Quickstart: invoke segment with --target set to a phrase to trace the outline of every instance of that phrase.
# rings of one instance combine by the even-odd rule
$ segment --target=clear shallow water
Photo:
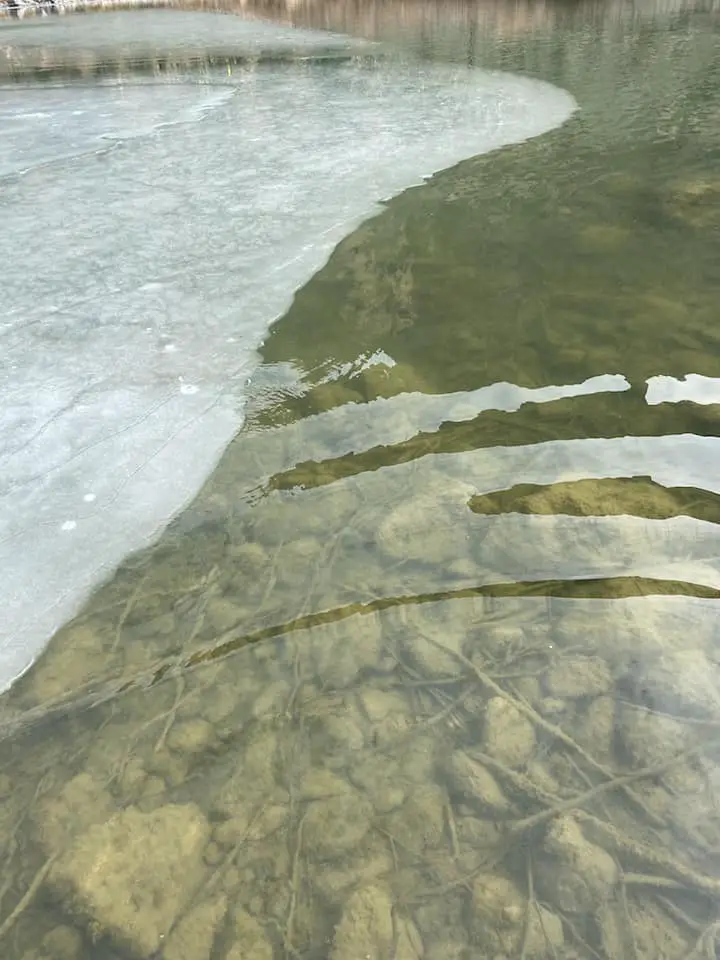
[[[402,42],[451,59],[472,57],[485,66],[529,71],[572,91],[582,111],[559,131],[460,165],[394,200],[338,247],[267,337],[246,406],[246,423],[199,496],[153,548],[130,559],[3,700],[3,832],[7,867],[0,926],[10,957],[272,957],[714,957],[717,920],[718,551],[716,306],[718,281],[717,76],[714,23],[704,15],[618,19],[588,11],[503,38],[477,20],[437,32],[404,23]],[[353,29],[342,8],[318,7],[312,13],[330,27]]]

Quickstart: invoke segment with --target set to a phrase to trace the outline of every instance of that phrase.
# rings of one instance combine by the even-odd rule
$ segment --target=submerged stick
[[[0,925],[0,940],[9,932],[25,910],[30,905],[49,872],[55,860],[57,855],[49,857],[37,872],[26,892],[17,904],[13,910]]]
[[[484,687],[513,706],[535,725],[558,740],[582,758],[589,766],[608,777],[617,779],[613,771],[598,761],[560,727],[547,720],[521,697],[511,695],[467,657],[430,636],[423,634],[424,638],[437,648],[450,655],[472,672]],[[654,814],[641,799],[629,791],[629,782],[621,785],[632,801],[639,805],[656,826],[665,826],[665,823]]]
[[[676,754],[672,759],[663,763],[640,769],[632,773],[621,775],[597,785],[582,793],[556,803],[551,808],[518,821],[509,829],[511,835],[525,832],[552,819],[559,814],[583,806],[588,802],[596,797],[615,789],[621,788],[639,780],[651,778],[661,775],[673,766],[699,750],[698,746]]]

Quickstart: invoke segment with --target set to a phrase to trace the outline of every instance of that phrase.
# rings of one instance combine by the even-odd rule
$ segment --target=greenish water
[[[566,958],[714,959],[720,923],[720,765],[719,501],[720,66],[717,20],[711,13],[624,15],[591,7],[512,34],[481,25],[387,28],[392,40],[431,56],[528,73],[569,89],[582,110],[557,132],[458,165],[399,197],[341,244],[266,337],[245,423],[202,492],[154,547],[129,559],[0,703],[0,950],[10,960],[157,958],[165,960]],[[363,31],[361,11],[324,21],[330,28]]]

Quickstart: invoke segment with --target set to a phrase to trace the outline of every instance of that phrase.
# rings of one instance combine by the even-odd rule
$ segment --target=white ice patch
[[[720,378],[712,378],[696,374],[688,374],[682,379],[664,375],[652,377],[647,381],[646,402],[650,405],[688,401],[703,405],[720,404]]]
[[[0,101],[0,177],[23,172],[40,164],[55,164],[83,153],[105,150],[115,141],[144,135],[165,124],[195,121],[233,95],[231,89],[184,85],[163,85],[161,92],[156,85],[126,85],[73,88],[70,96],[67,88],[48,88],[41,92],[36,89],[3,89]],[[42,103],[44,111],[27,110],[29,103]]]
[[[9,98],[0,125],[0,137],[26,123],[26,147],[9,164],[15,168],[67,154],[67,144],[52,131],[81,124],[80,145],[73,160],[52,162],[0,183],[2,286],[0,325],[0,580],[4,592],[0,641],[0,687],[18,675],[99,580],[108,575],[129,552],[149,544],[197,490],[240,425],[246,384],[267,326],[288,307],[294,291],[321,267],[334,246],[387,198],[460,159],[538,135],[564,122],[576,107],[570,95],[547,84],[504,74],[422,63],[348,62],[283,64],[235,73],[232,92],[199,122],[154,128],[205,102],[212,88],[194,86],[124,88],[134,107],[121,113],[122,129],[143,133],[105,153],[87,155],[85,144],[118,126],[118,90],[109,87],[23,90],[23,98]],[[234,30],[255,26],[221,17]],[[49,113],[40,126],[30,114]],[[76,28],[102,19],[73,20]],[[281,48],[289,31],[277,28]],[[26,115],[13,121],[12,108]]]

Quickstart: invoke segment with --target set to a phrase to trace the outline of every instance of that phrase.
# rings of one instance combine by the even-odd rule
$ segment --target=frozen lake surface
[[[0,110],[0,255],[5,266],[0,319],[0,576],[3,586],[3,616],[0,628],[0,687],[22,673],[52,634],[129,552],[149,544],[199,488],[242,423],[244,394],[263,335],[338,243],[385,199],[462,159],[537,135],[562,124],[577,106],[571,96],[557,87],[516,76],[394,58],[313,60],[313,50],[351,52],[353,42],[326,34],[300,32],[216,15],[145,12],[106,15],[149,49],[153,32],[177,46],[233,42],[236,51],[299,54],[258,68],[252,64],[198,80],[4,88]],[[9,43],[33,44],[33,29],[47,31],[39,42],[85,48],[104,45],[106,14],[1,28]]]

